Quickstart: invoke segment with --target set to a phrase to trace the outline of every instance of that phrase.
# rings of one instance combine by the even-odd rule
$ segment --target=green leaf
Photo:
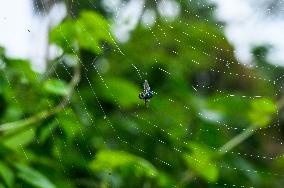
[[[52,94],[64,96],[68,94],[70,89],[69,88],[67,84],[63,81],[61,80],[53,79],[51,80],[47,80],[44,84],[44,88],[46,92],[47,90],[47,92]]]
[[[110,78],[105,80],[105,85],[106,83],[107,87],[101,83],[97,83],[100,84],[98,89],[101,96],[103,98],[113,103],[117,103],[123,107],[126,108],[132,107],[137,104],[141,102],[138,97],[139,92],[139,88],[135,85],[127,80],[123,79],[115,78]]]
[[[201,177],[210,182],[216,182],[218,178],[219,173],[219,169],[218,169],[216,164],[212,161],[213,153],[212,151],[211,151],[206,147],[200,144],[194,143],[190,143],[189,146],[192,152],[191,154],[184,154],[184,158],[188,167]]]
[[[14,174],[12,170],[4,163],[0,161],[0,175],[3,179],[5,184],[9,187],[12,187],[14,183]]]
[[[102,150],[96,154],[96,159],[91,162],[91,168],[95,171],[99,171],[112,170],[120,168],[132,166],[135,170],[134,169],[133,173],[141,175],[144,174],[149,177],[153,177],[157,176],[157,171],[155,167],[149,162],[144,159],[126,152],[122,151]]]
[[[13,103],[8,106],[4,115],[5,115],[3,119],[1,119],[7,122],[11,122],[16,120],[21,119],[21,118],[23,115],[23,109],[18,105]]]
[[[177,183],[172,179],[173,177],[168,175],[168,174],[161,172],[159,172],[159,174],[157,178],[157,185],[158,183],[159,187],[168,188],[173,187],[171,186]]]
[[[45,142],[46,140],[57,126],[57,125],[56,121],[52,121],[52,122],[46,125],[41,129],[39,137],[40,142]]]
[[[23,164],[15,164],[15,166],[18,171],[18,177],[27,183],[36,187],[41,188],[55,188],[54,184],[45,176],[41,173],[38,171]]]
[[[95,53],[102,53],[101,42],[105,41],[111,44],[113,41],[110,32],[110,27],[107,21],[100,15],[94,12],[88,11],[83,11],[80,16],[76,24],[77,24],[78,38],[80,47],[94,52]]]
[[[24,147],[33,141],[35,137],[35,131],[33,129],[30,129],[23,131],[18,134],[15,135],[6,139],[3,141],[3,145],[4,145],[9,148],[17,151],[20,148]]]
[[[267,98],[263,98],[259,99],[256,99],[251,102],[251,110],[248,114],[250,120],[253,124],[254,125],[259,127],[263,127],[267,126],[270,122],[272,117],[277,111],[277,107],[275,103],[271,100]]]
[[[30,62],[28,61],[16,59],[7,59],[9,60],[5,61],[7,68],[6,72],[10,82],[19,82],[23,84],[32,83],[36,84],[37,82],[38,74],[32,70]]]
[[[249,110],[250,104],[250,100],[246,99],[248,98],[243,98],[241,94],[235,93],[221,93],[223,94],[218,93],[216,94],[211,96],[208,101],[208,106],[209,110],[213,110],[213,111],[218,113],[222,118],[223,121],[228,123],[232,126],[237,126],[244,125],[248,124],[247,114]],[[201,109],[202,112],[206,106]],[[206,117],[205,113],[202,117]],[[206,116],[209,117],[211,116]],[[211,119],[213,118],[208,118]]]
[[[58,45],[62,48],[63,48],[65,52],[72,52],[72,49],[78,49],[78,45],[76,39],[76,25],[75,25],[73,20],[67,20],[65,21],[51,30],[50,35],[50,41]]]
[[[50,40],[61,47],[67,52],[73,52],[71,50],[80,48],[88,50],[98,54],[102,52],[101,43],[105,41],[111,44],[114,43],[110,33],[110,28],[108,22],[100,15],[93,11],[82,11],[78,19],[76,20],[67,20],[58,26],[53,29],[50,34]]]
[[[61,112],[57,115],[58,120],[60,123],[59,127],[62,128],[67,137],[68,140],[70,140],[75,137],[80,130],[81,126],[80,122],[76,116],[76,115],[72,109],[70,108],[68,108]]]

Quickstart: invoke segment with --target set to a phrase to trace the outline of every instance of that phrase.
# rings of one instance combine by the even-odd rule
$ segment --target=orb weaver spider
[[[143,90],[140,94],[139,92],[139,99],[143,99],[145,101],[145,105],[147,108],[147,102],[150,101],[151,98],[153,97],[154,93],[150,88],[150,87],[147,80],[145,80],[143,84]]]

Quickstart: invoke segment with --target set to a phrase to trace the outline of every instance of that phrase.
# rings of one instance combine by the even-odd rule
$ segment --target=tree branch
[[[254,133],[257,128],[256,126],[250,126],[250,127],[242,132],[238,135],[233,138],[228,142],[222,146],[219,150],[220,155],[221,154],[224,154],[232,149],[249,137]]]
[[[233,138],[221,147],[220,146],[219,152],[220,154],[224,154],[229,151],[231,150],[242,142],[249,137],[254,134],[254,132],[260,127],[253,125],[247,129],[242,132],[238,135]],[[277,103],[277,107],[279,112],[284,106],[284,97],[281,97],[279,101]]]

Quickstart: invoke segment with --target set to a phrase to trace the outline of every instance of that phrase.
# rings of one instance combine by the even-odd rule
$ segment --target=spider
[[[144,90],[139,94],[139,99],[143,99],[145,102],[145,106],[147,106],[147,102],[153,97],[154,93],[150,88],[150,87],[147,80],[145,80],[143,86]]]

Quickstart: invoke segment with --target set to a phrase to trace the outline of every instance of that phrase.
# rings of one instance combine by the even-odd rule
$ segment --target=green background
[[[254,67],[250,68],[243,65],[235,58],[232,45],[228,42],[220,25],[213,17],[214,6],[196,1],[190,4],[180,1],[181,13],[179,17],[170,22],[158,16],[153,27],[148,28],[139,23],[126,43],[119,43],[111,34],[112,15],[101,8],[100,1],[82,1],[78,4],[67,1],[68,16],[59,25],[51,29],[48,37],[51,44],[56,44],[63,50],[63,54],[52,61],[47,61],[47,70],[43,73],[34,72],[29,61],[7,57],[2,47],[0,51],[0,187],[40,187],[44,188],[101,187],[280,187],[284,184],[283,129],[283,98],[282,94],[283,68],[273,66],[265,59],[270,49],[265,46],[259,46],[252,49]],[[143,90],[142,84],[146,78],[155,94],[146,108],[137,95]],[[146,1],[145,9],[151,8],[156,10],[156,5],[151,1]],[[45,12],[39,7],[39,12]]]

